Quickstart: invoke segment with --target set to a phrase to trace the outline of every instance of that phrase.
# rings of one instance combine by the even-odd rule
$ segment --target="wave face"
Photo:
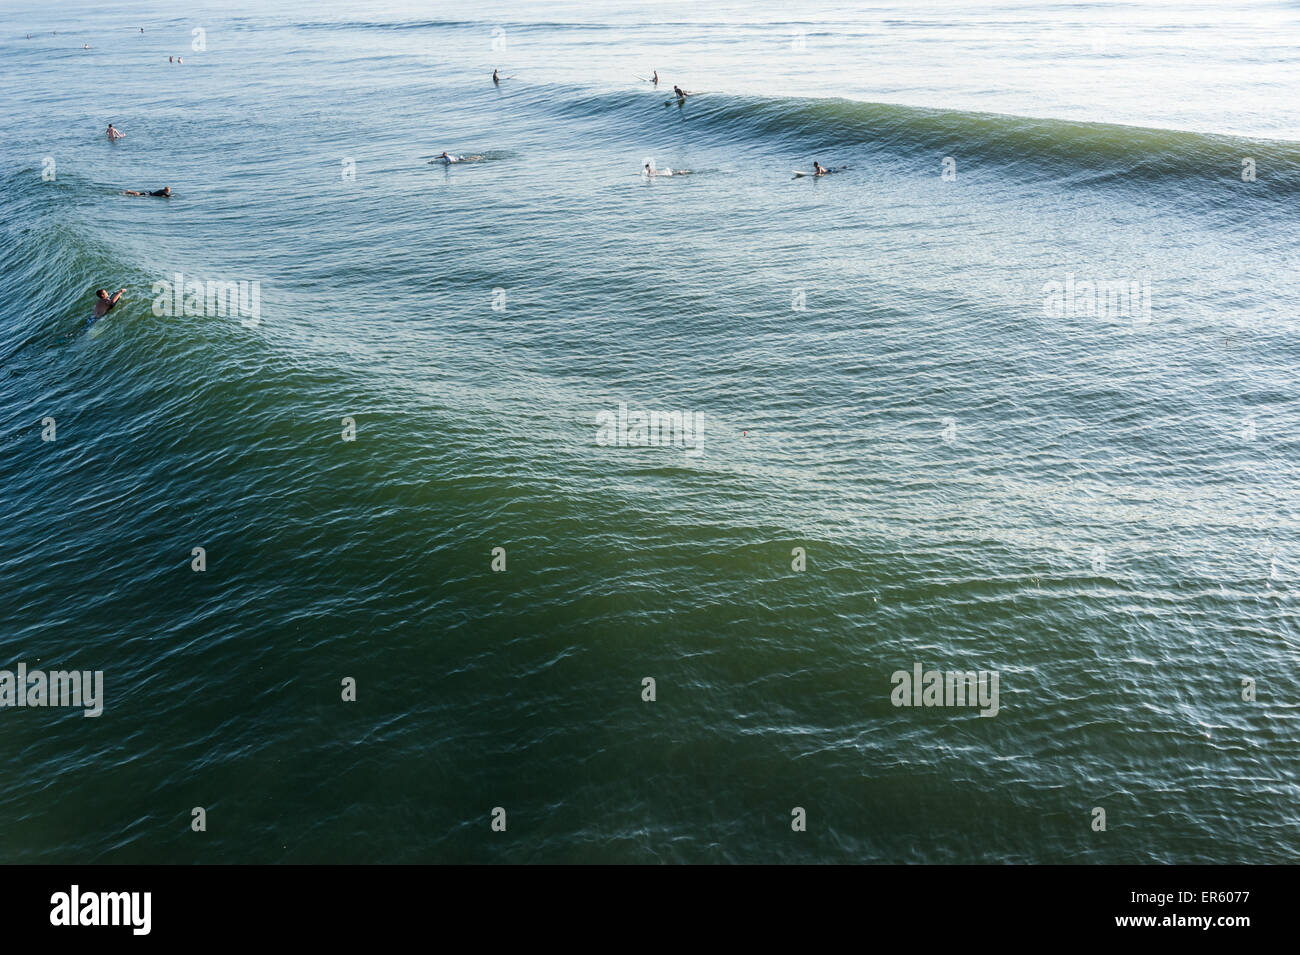
[[[7,862],[1282,862],[1295,858],[1297,507],[1295,138],[1284,105],[1267,116],[1235,91],[1269,91],[1277,5],[1239,7],[1202,84],[1175,100],[1161,65],[1215,6],[1104,21],[1103,51],[1093,53],[1089,7],[955,4],[949,24],[904,8],[841,9],[812,25],[759,2],[660,23],[645,5],[482,6],[448,21],[360,4],[331,19],[310,6],[198,8],[207,49],[193,50],[193,21],[141,4],[142,37],[93,9],[3,13],[6,90],[0,170],[0,561],[6,606],[0,666],[104,671],[104,713],[6,707],[0,816]],[[894,706],[895,674],[923,670],[997,672],[1000,709]],[[258,316],[208,308],[208,290],[256,283]],[[652,68],[702,94],[678,107],[636,76]],[[129,290],[107,319],[87,324],[96,287]],[[178,820],[199,804],[219,821],[199,844]],[[667,443],[638,444],[640,414],[672,426]],[[506,807],[514,842],[491,837],[491,807]],[[790,178],[815,160],[847,169],[827,179]],[[692,174],[648,181],[637,174],[647,160]],[[488,159],[447,168],[428,163],[444,150]],[[792,807],[808,809],[809,831],[788,839]],[[1112,822],[1104,840],[1088,828],[1098,805]],[[172,200],[123,196],[168,184]]]
[[[709,93],[690,101],[692,131],[718,142],[777,150],[850,151],[882,161],[926,163],[933,167],[950,155],[964,170],[972,166],[1037,181],[1051,179],[1061,186],[1184,181],[1189,192],[1203,192],[1217,184],[1228,188],[1242,184],[1243,160],[1250,160],[1258,183],[1261,169],[1267,171],[1267,187],[1256,190],[1253,199],[1288,201],[1300,185],[1300,143],[1254,139],[1177,130],[987,114],[834,99],[732,96]],[[649,126],[644,103],[630,102],[626,95],[552,89],[545,93],[560,115],[635,115]]]

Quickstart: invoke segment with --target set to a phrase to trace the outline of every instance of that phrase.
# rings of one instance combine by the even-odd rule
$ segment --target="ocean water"
[[[104,709],[0,707],[0,860],[8,862],[639,862],[1174,863],[1295,862],[1300,855],[1300,681],[1296,627],[1300,139],[1296,3],[649,3],[32,4],[0,9],[2,248],[0,252],[0,668],[103,671]],[[894,706],[894,674],[916,666],[998,674],[998,708]],[[609,446],[619,411],[684,414],[693,440],[665,446]],[[168,308],[178,272],[184,282],[248,283],[245,312]],[[94,288],[128,289],[110,317],[87,327]],[[447,169],[427,162],[444,150],[487,158]],[[821,180],[791,177],[815,161],[846,170]],[[646,160],[692,175],[642,178]],[[121,196],[169,184],[171,200]],[[702,95],[666,106],[672,83]]]

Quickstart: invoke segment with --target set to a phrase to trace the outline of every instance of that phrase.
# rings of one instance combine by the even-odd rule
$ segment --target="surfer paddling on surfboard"
[[[814,161],[814,176],[822,176],[828,174],[830,170],[822,166],[816,161]]]
[[[689,170],[680,169],[675,171],[670,168],[658,169],[654,167],[652,163],[647,162],[644,166],[643,173],[646,177],[665,176],[678,176],[690,174]]]
[[[428,162],[432,163],[441,163],[448,165],[455,163],[477,161],[486,158],[481,155],[477,155],[467,156],[451,154],[445,151],[441,155]]]
[[[125,291],[124,287],[110,297],[108,291],[102,288],[97,290],[95,294],[97,298],[92,314],[91,321],[101,318],[113,309]]]

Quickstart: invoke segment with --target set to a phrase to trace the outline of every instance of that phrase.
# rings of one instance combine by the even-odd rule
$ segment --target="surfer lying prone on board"
[[[143,197],[171,197],[172,194],[169,186],[161,189],[153,191],[140,191],[128,190],[123,193],[125,195]]]
[[[658,169],[653,166],[649,163],[646,163],[643,169],[643,174],[648,177],[661,176],[677,176],[690,174],[689,170],[680,169],[675,171],[670,168]]]
[[[441,155],[430,161],[430,164],[440,162],[447,165],[460,162],[478,161],[486,158],[482,155],[462,156],[451,154],[444,151]]]

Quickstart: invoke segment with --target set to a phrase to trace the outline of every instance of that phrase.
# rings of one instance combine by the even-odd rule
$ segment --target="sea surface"
[[[1300,861],[1299,407],[1300,4],[1290,2],[612,3],[21,2],[0,8],[0,669],[103,671],[103,715],[72,707],[0,707],[0,862],[1236,863]],[[895,673],[922,670],[996,673],[999,708],[895,706]],[[624,447],[618,420],[680,412],[693,440]],[[246,283],[243,312],[168,291],[179,283]],[[107,319],[86,323],[98,287],[128,290]],[[448,168],[428,161],[444,151],[485,158]],[[792,177],[816,162],[843,170],[819,179]],[[642,177],[645,162],[691,175]],[[123,196],[168,185],[172,199]]]

